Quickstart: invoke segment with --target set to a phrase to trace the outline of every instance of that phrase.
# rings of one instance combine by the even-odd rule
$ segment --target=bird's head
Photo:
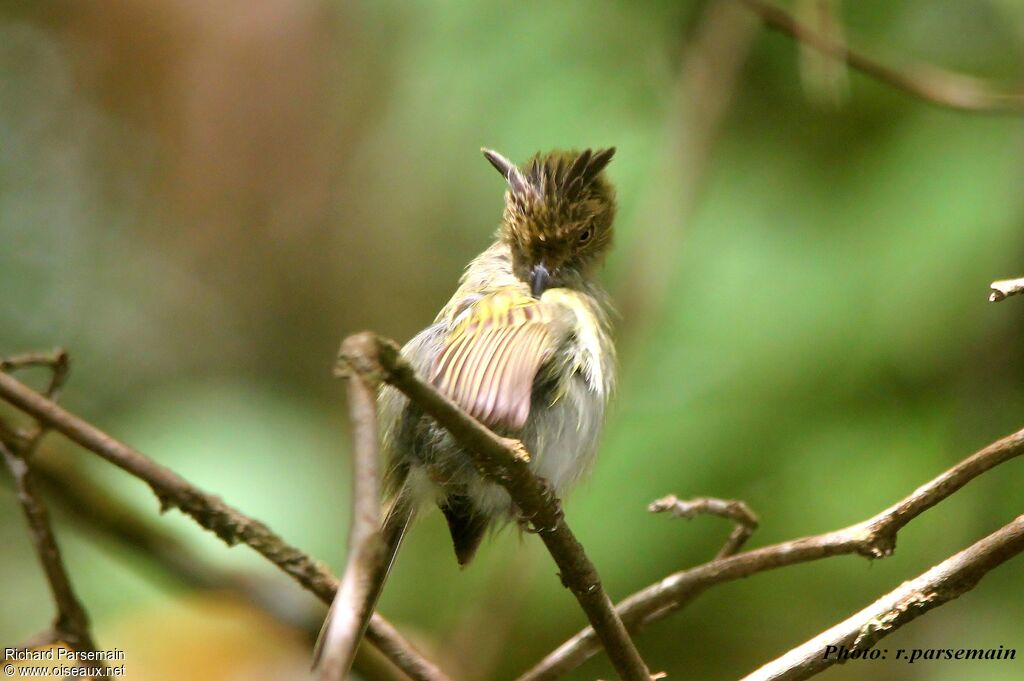
[[[482,150],[486,158],[505,178],[508,184],[504,214],[498,237],[510,247],[514,274],[529,285],[534,296],[539,297],[546,288],[579,286],[604,257],[612,241],[612,224],[615,212],[614,192],[602,172],[614,156],[615,148],[537,154],[521,169],[500,154],[487,149]]]

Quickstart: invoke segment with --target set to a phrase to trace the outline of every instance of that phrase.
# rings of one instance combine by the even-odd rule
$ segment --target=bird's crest
[[[486,158],[505,178],[508,184],[504,222],[508,234],[523,242],[538,242],[540,247],[567,237],[580,229],[582,225],[596,220],[600,224],[610,223],[614,208],[613,190],[601,174],[615,155],[615,147],[605,149],[577,151],[556,151],[535,155],[521,169],[499,153],[486,149],[482,150]]]
[[[585,198],[594,185],[594,181],[615,155],[615,147],[605,149],[563,152],[538,153],[525,164],[525,172],[499,153],[488,149],[481,149],[486,158],[507,180],[511,198],[520,203],[530,203],[540,200],[550,203],[579,201]]]

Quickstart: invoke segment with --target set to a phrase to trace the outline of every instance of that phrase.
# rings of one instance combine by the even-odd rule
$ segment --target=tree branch
[[[133,508],[121,501],[108,489],[98,486],[85,471],[76,466],[68,467],[66,461],[57,464],[37,456],[33,463],[33,471],[42,490],[54,499],[54,508],[65,513],[70,519],[94,537],[136,552],[147,557],[164,572],[189,588],[233,592],[290,627],[310,630],[319,623],[311,608],[308,617],[304,617],[294,603],[262,588],[248,574],[225,569],[211,563],[175,535],[150,522],[137,518]]]
[[[613,610],[592,565],[566,524],[548,485],[528,471],[529,454],[518,441],[502,438],[484,427],[419,378],[399,354],[396,346],[371,334],[359,334],[344,345],[342,358],[353,375],[354,407],[359,454],[376,456],[376,428],[367,428],[366,408],[374,418],[373,386],[381,379],[395,386],[451,432],[470,451],[480,472],[504,486],[547,546],[562,571],[563,583],[572,590],[593,623],[520,678],[551,679],[576,667],[604,645],[623,678],[651,678],[640,659],[640,671],[630,659],[630,652],[640,658],[627,633],[678,610],[710,586],[776,568],[837,555],[856,553],[874,559],[892,554],[899,529],[986,471],[1024,453],[1024,429],[996,442],[951,468],[889,508],[860,523],[839,530],[728,556],[669,576],[624,600]],[[40,429],[30,435],[3,427],[0,447],[21,491],[28,469],[12,448],[34,446],[45,428],[52,428],[148,483],[164,508],[177,507],[229,544],[246,542],[317,596],[329,603],[337,585],[327,571],[265,527],[76,416],[7,375],[0,372],[0,397],[37,420]],[[1024,550],[1024,516],[886,596],[865,610],[748,677],[749,681],[807,678],[825,667],[821,645],[853,645],[867,648],[891,630],[971,589],[985,573]],[[374,615],[367,637],[401,668],[418,681],[444,681],[444,675],[412,649],[384,620]],[[705,511],[740,521],[748,535],[757,519],[738,503],[704,498],[685,503],[668,497],[652,505],[652,510],[671,510],[686,517]],[[50,579],[63,617],[67,594]],[[55,391],[63,379],[54,373],[49,391]],[[62,616],[53,631],[67,635]],[[378,506],[367,526],[377,528]],[[91,640],[78,634],[77,645],[91,645]],[[371,481],[369,490],[377,493],[379,482]],[[6,361],[1,368],[27,365]],[[76,645],[74,631],[66,642]],[[363,473],[377,472],[362,466]]]
[[[668,495],[649,504],[648,511],[655,513],[669,512],[676,517],[691,519],[701,514],[714,515],[731,520],[735,523],[735,528],[715,558],[720,559],[733,555],[739,551],[760,524],[758,518],[745,503],[741,501],[710,498],[700,498],[684,501],[680,500],[674,495]]]
[[[60,348],[53,351],[25,353],[17,355],[0,358],[0,373],[24,368],[37,367],[43,367],[49,369],[50,377],[44,395],[49,399],[56,401],[60,390],[67,378],[69,367],[68,355],[64,349]],[[13,447],[20,456],[26,459],[30,458],[39,443],[46,433],[48,427],[44,422],[36,420],[32,432],[22,433],[22,441]]]
[[[49,352],[37,352],[27,353],[0,358],[0,370],[5,372],[15,369],[31,367],[44,367],[49,369],[51,374],[49,385],[45,393],[50,399],[55,399],[58,391],[63,385],[66,380],[69,368],[68,355],[64,349],[59,348]]]
[[[935,105],[970,112],[1023,114],[1024,110],[1024,91],[1005,92],[997,90],[984,80],[927,65],[915,65],[900,71],[817,33],[797,20],[783,9],[761,0],[738,0],[760,18],[767,26],[819,51],[832,58],[843,62],[867,75]]]
[[[279,591],[277,582],[258,575],[224,568],[211,562],[174,534],[165,531],[153,522],[138,517],[133,510],[108,489],[98,486],[85,471],[64,461],[51,461],[49,457],[38,455],[33,460],[33,471],[42,493],[52,500],[55,510],[61,510],[104,548],[115,545],[141,556],[160,572],[190,588],[229,593],[258,608],[277,621],[291,628],[303,631],[312,642],[323,622],[322,612],[295,592],[289,597]],[[392,664],[373,645],[361,648],[353,668],[364,678],[410,678]],[[156,576],[148,567],[139,574],[151,580]],[[0,440],[7,435],[0,429]]]
[[[528,466],[529,454],[521,442],[498,436],[468,415],[446,397],[416,376],[414,370],[400,355],[397,345],[368,332],[349,338],[343,346],[342,361],[347,369],[372,381],[383,380],[397,388],[447,430],[469,452],[481,474],[505,488],[518,508],[545,544],[559,568],[562,581],[579,602],[616,670],[625,681],[649,681],[651,676],[605,591],[595,568],[565,521],[558,501],[545,481],[533,475]]]
[[[58,612],[53,627],[30,641],[25,647],[37,647],[46,643],[64,642],[75,650],[92,651],[97,650],[91,634],[88,615],[73,589],[54,534],[47,509],[36,489],[34,475],[29,462],[47,429],[43,421],[37,421],[33,429],[8,443],[6,438],[0,439],[0,454],[12,476],[17,496],[28,524],[32,541],[44,571]],[[53,400],[66,379],[68,368],[67,354],[61,348],[52,352],[31,353],[0,359],[0,372],[29,367],[44,367],[50,370],[50,378],[46,392],[47,397]],[[7,434],[5,428],[0,431],[0,435]]]
[[[907,582],[854,615],[745,677],[741,681],[798,681],[812,677],[840,661],[838,654],[827,655],[828,650],[836,652],[843,645],[849,652],[869,650],[881,639],[928,611],[957,598],[973,588],[991,570],[1024,551],[1024,515],[1011,523],[929,570],[915,579]]]
[[[1000,302],[1008,297],[1020,294],[1024,291],[1024,278],[994,281],[990,286],[992,292],[989,298],[990,302]]]
[[[88,615],[73,589],[62,559],[59,547],[54,536],[46,508],[36,491],[32,473],[22,452],[17,453],[0,441],[0,453],[14,480],[17,496],[29,526],[31,538],[47,579],[57,610],[57,615],[53,626],[51,643],[62,641],[78,651],[95,651],[96,647],[90,631]]]
[[[916,517],[956,492],[973,479],[992,468],[1024,453],[1024,429],[986,447],[917,489],[904,499],[869,519],[843,529],[747,551],[672,574],[623,600],[616,609],[628,630],[632,632],[681,608],[711,586],[747,577],[760,572],[838,555],[857,554],[870,558],[882,558],[893,552],[898,531]],[[518,681],[537,681],[554,679],[578,667],[600,649],[592,629],[588,628],[579,632],[521,676]]]
[[[160,502],[162,512],[176,507],[230,546],[246,543],[324,602],[331,603],[337,588],[337,581],[326,569],[303,552],[287,543],[263,523],[247,516],[218,498],[193,485],[173,471],[153,461],[138,451],[107,434],[6,374],[0,372],[0,397],[10,404],[148,484]],[[400,636],[396,630],[375,613],[367,632],[367,638],[407,674],[418,681],[447,681],[447,677]]]
[[[376,401],[379,382],[342,366],[342,375],[347,379],[351,421],[353,428],[353,479],[352,510],[347,565],[338,591],[331,608],[324,635],[323,653],[317,663],[316,674],[321,681],[342,681],[352,665],[363,632],[362,627],[374,605],[368,597],[372,588],[371,581],[383,559],[381,531],[381,482],[378,468],[379,448]],[[364,338],[357,336],[346,340],[341,349],[341,356],[363,353],[363,348],[351,346]]]

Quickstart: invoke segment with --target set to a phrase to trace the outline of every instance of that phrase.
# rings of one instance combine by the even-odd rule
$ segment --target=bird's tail
[[[366,607],[362,610],[365,614],[359,626],[358,640],[361,640],[364,635],[381,594],[407,530],[416,512],[416,506],[403,486],[396,496],[383,521],[381,531],[385,552],[382,560],[375,571],[370,577],[370,586],[366,599]],[[334,605],[332,605],[319,634],[313,650],[313,665],[316,666],[320,660],[327,628],[331,620]]]

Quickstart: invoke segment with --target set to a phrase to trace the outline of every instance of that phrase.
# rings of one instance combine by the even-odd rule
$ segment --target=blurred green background
[[[688,522],[647,515],[646,503],[667,493],[744,499],[763,519],[753,546],[836,528],[868,517],[976,449],[1024,424],[1024,301],[986,302],[989,281],[1024,274],[1024,132],[1020,117],[947,111],[815,58],[732,3],[599,1],[547,3],[80,0],[38,3],[0,2],[0,354],[65,346],[74,366],[63,400],[68,407],[261,520],[336,570],[344,563],[349,487],[344,389],[329,373],[340,337],[367,328],[403,341],[427,324],[452,292],[463,265],[486,246],[501,214],[503,186],[477,150],[486,144],[517,160],[551,147],[618,146],[610,174],[620,198],[617,245],[604,276],[617,306],[622,379],[596,470],[567,503],[567,515],[616,600],[672,571],[712,558],[730,528],[714,517]],[[1024,470],[1011,462],[905,528],[894,557],[874,563],[848,556],[764,574],[715,589],[637,638],[649,665],[678,679],[733,679],[784,652],[1023,512]],[[125,650],[130,679],[300,679],[308,674],[308,639],[229,595],[191,589],[136,551],[101,539],[51,493],[59,540],[101,647]],[[536,538],[506,531],[486,544],[469,570],[457,569],[439,513],[416,525],[381,603],[381,611],[460,680],[509,679],[585,624]],[[1016,0],[865,0],[830,5],[850,42],[893,63],[927,62],[1005,83],[1024,82],[1024,5]],[[825,673],[833,680],[1005,681],[1024,678],[1024,592],[1019,558],[991,575],[974,592],[897,632],[882,647],[1015,647],[1017,662],[851,663]],[[216,566],[253,575],[285,610],[320,616],[309,598],[246,548],[228,549],[175,512],[162,517],[146,486],[53,435],[39,456],[117,499]],[[53,609],[9,484],[0,486],[0,645],[11,645],[46,627]],[[610,678],[612,669],[600,655],[569,678]],[[804,0],[785,6],[811,20],[820,2]]]

